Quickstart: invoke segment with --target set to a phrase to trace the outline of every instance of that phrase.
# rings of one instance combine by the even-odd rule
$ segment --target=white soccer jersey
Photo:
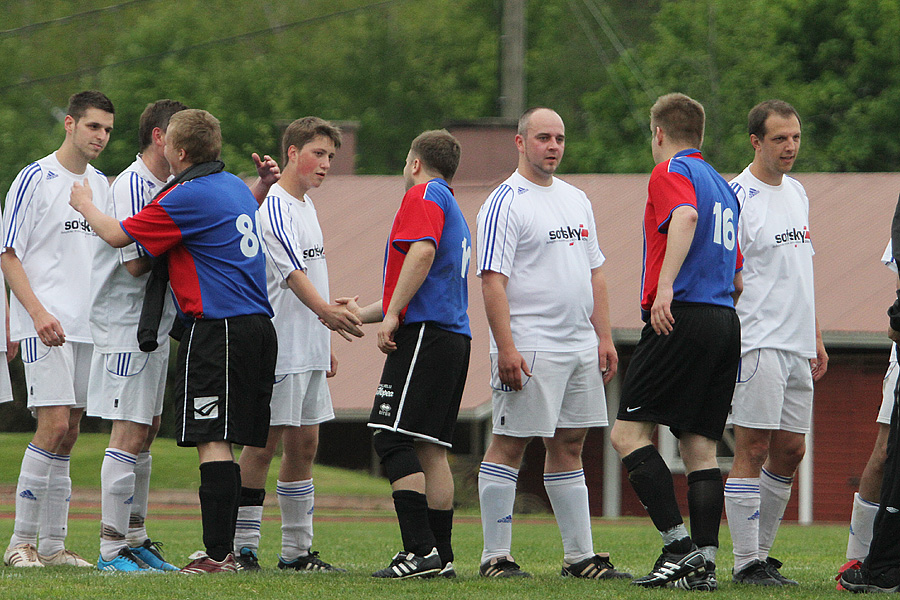
[[[314,205],[307,195],[301,201],[275,183],[259,209],[259,226],[266,246],[268,295],[274,314],[273,322],[278,336],[278,354],[275,375],[330,369],[330,332],[287,286],[287,277],[299,268],[304,271],[320,295],[329,300],[329,289],[323,237]]]
[[[91,278],[91,307],[90,318],[91,330],[96,351],[104,353],[138,352],[137,331],[149,273],[136,278],[128,272],[123,263],[147,255],[135,242],[118,250],[99,240],[95,248]],[[135,214],[148,204],[164,185],[163,181],[158,180],[139,157],[115,179],[112,185],[106,203],[98,205],[104,213],[120,221]],[[167,347],[167,336],[175,316],[174,304],[169,294],[166,301],[159,329],[158,341],[161,348]]]
[[[748,167],[731,182],[741,208],[738,229],[740,247],[744,257],[743,274],[743,291],[735,308],[741,321],[742,354],[758,348],[772,348],[798,353],[806,358],[815,358],[816,352],[812,247],[808,217],[809,201],[803,186],[795,179],[785,175],[780,186],[771,186],[757,179]]]
[[[487,269],[509,277],[506,292],[509,302],[513,339],[519,351],[575,352],[598,346],[597,336],[589,320],[593,309],[591,270],[601,266],[605,260],[598,244],[591,202],[581,190],[557,178],[547,187],[535,185],[516,171],[492,192],[480,210],[477,219],[477,276]],[[497,345],[491,334],[491,352],[497,352]]]
[[[92,343],[89,322],[90,294],[90,274],[96,235],[82,216],[68,204],[73,183],[88,179],[93,193],[93,201],[98,206],[105,206],[109,187],[105,175],[89,164],[84,175],[73,174],[61,166],[54,153],[27,166],[18,174],[7,195],[3,213],[4,229],[3,251],[12,248],[22,263],[32,289],[42,304],[62,325],[67,341]],[[33,321],[15,296],[10,296],[10,328],[13,341],[36,336]]]
[[[892,241],[889,240],[881,259],[882,263],[886,265],[894,274],[898,274],[898,268],[893,258],[892,251]],[[897,344],[891,344],[891,351],[890,362],[898,362],[897,349]]]

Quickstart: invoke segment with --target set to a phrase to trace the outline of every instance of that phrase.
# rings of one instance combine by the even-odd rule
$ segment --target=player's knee
[[[404,477],[423,471],[414,446],[414,439],[407,435],[391,431],[379,430],[373,436],[373,445],[384,467],[388,479],[392,483]]]

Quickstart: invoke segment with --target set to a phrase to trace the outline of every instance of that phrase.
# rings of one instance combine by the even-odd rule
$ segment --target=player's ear
[[[66,132],[70,134],[74,131],[74,127],[76,123],[76,119],[71,115],[66,115],[64,119],[64,127]]]
[[[761,146],[761,141],[759,137],[755,134],[750,134],[750,140],[752,147],[756,150],[758,150]]]

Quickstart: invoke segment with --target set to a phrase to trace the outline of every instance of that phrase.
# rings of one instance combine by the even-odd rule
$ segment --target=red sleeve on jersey
[[[160,256],[180,242],[182,238],[182,232],[163,207],[159,205],[158,201],[154,200],[135,215],[122,221],[121,226],[126,233],[148,251],[152,256]]]
[[[430,239],[434,241],[435,245],[439,246],[444,223],[444,212],[438,204],[425,198],[427,191],[427,184],[412,187],[408,192],[403,200],[396,216],[391,236],[391,242],[394,248],[405,254],[412,242]]]
[[[743,266],[743,256],[740,248],[739,241],[736,240],[737,251],[736,254],[736,261],[735,272],[742,270]]]
[[[682,174],[669,171],[668,166],[669,160],[664,163],[660,163],[654,171],[649,184],[649,195],[650,203],[653,209],[658,231],[666,234],[672,213],[677,207],[688,204],[696,209],[696,194],[692,182]]]

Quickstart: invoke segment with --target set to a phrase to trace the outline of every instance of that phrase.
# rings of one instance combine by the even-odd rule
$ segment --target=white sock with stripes
[[[47,496],[42,508],[41,523],[38,548],[41,555],[50,556],[65,549],[65,541],[67,533],[67,524],[71,492],[71,480],[69,476],[70,455],[55,454],[52,458]]]
[[[760,478],[760,511],[759,534],[759,559],[765,561],[773,544],[791,494],[793,478],[777,475],[769,472],[763,467]]]
[[[234,547],[235,554],[238,555],[242,548],[247,548],[257,553],[258,551],[261,534],[261,523],[263,512],[263,505],[253,505],[251,506],[239,506],[235,528]]]
[[[759,544],[760,492],[759,478],[738,478],[730,477],[725,481],[724,496],[726,515],[733,543],[734,563],[734,572],[736,573],[758,558]]]
[[[276,491],[281,512],[282,520],[282,546],[281,557],[286,562],[290,562],[301,556],[307,556],[311,547],[313,535],[314,491],[313,479],[290,482],[277,481]]]
[[[113,448],[106,448],[101,468],[101,526],[100,557],[107,562],[113,560],[120,550],[128,545],[126,540],[135,489],[135,465],[137,455]]]
[[[16,508],[14,530],[10,543],[10,547],[25,543],[36,546],[43,504],[46,499],[53,453],[49,452],[29,443],[24,454],[16,491]]]
[[[148,537],[145,525],[149,501],[149,489],[152,466],[152,457],[150,451],[138,453],[134,469],[135,479],[134,491],[128,530],[126,537],[129,547],[141,546]]]
[[[482,564],[496,557],[511,555],[512,515],[515,499],[518,470],[505,465],[486,462],[481,462],[478,479],[480,508],[483,532],[484,546],[481,560]]]
[[[592,536],[588,493],[583,468],[576,471],[551,473],[545,473],[543,477],[545,489],[548,495],[562,538],[565,562],[571,565],[579,562],[594,555]]]

